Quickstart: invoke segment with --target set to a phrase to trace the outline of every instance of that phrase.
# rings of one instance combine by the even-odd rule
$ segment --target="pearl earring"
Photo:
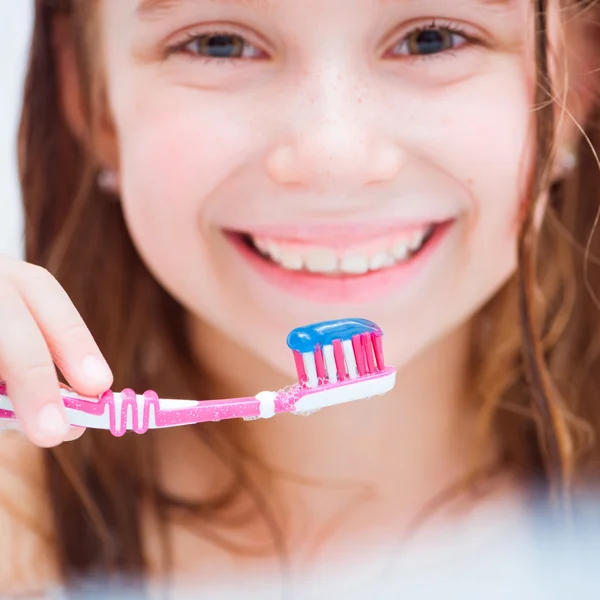
[[[97,175],[97,185],[101,191],[107,194],[115,196],[119,193],[119,178],[116,170],[108,168],[102,168]]]
[[[573,172],[577,166],[578,162],[578,158],[575,152],[568,148],[562,148],[558,151],[557,160],[557,174],[559,179]]]

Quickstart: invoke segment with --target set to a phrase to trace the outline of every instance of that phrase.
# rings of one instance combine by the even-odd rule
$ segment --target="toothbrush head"
[[[395,387],[396,369],[385,365],[382,344],[382,330],[374,323],[368,320],[355,318],[323,322],[295,329],[288,335],[287,344],[293,353],[298,377],[297,392],[293,401],[291,410],[297,414],[308,414],[325,407],[385,394]]]
[[[294,329],[289,335],[287,341],[288,346],[293,352],[299,383],[309,388],[314,388],[384,373],[386,369],[382,346],[382,329],[373,322],[363,319],[354,318],[328,321]]]

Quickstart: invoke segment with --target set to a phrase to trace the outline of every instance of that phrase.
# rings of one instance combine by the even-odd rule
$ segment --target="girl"
[[[557,507],[567,509],[570,490],[597,475],[598,448],[589,443],[598,429],[598,245],[594,232],[598,201],[597,6],[590,0],[38,0],[19,144],[26,223],[27,264],[3,258],[0,264],[0,370],[29,440],[12,432],[2,434],[2,521],[3,590],[25,591],[85,577],[192,575],[205,583],[232,574],[278,575],[283,560],[292,576],[321,561],[364,556],[405,536],[422,516],[470,522],[482,511],[500,506],[523,511],[528,483],[541,482]],[[70,386],[86,396],[126,387],[170,397],[205,398],[242,396],[287,385],[294,377],[292,360],[278,351],[288,331],[297,325],[353,315],[374,319],[386,333],[386,357],[399,369],[397,388],[383,399],[332,408],[305,419],[283,416],[253,423],[225,422],[115,439],[104,431],[68,432],[54,364]]]

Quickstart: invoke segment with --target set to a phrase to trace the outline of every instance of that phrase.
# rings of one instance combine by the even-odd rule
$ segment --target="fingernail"
[[[104,382],[110,378],[110,370],[104,361],[94,355],[87,355],[82,362],[82,371],[87,378],[100,382]]]
[[[37,427],[40,433],[47,436],[51,436],[64,434],[68,431],[69,427],[65,417],[59,407],[54,404],[48,404],[42,408],[38,414]]]

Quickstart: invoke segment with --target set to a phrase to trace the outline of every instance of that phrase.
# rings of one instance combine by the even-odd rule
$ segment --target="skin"
[[[351,482],[345,490],[305,485],[282,478],[270,484],[276,514],[282,518],[296,564],[307,566],[319,557],[343,555],[356,541],[377,548],[394,542],[428,500],[466,473],[474,418],[463,402],[470,383],[466,367],[474,315],[516,271],[517,214],[525,198],[533,148],[530,114],[533,91],[531,16],[528,1],[488,7],[475,0],[382,2],[366,0],[275,0],[269,5],[185,0],[154,14],[137,13],[138,0],[100,0],[98,18],[100,37],[98,54],[105,78],[110,125],[98,135],[97,150],[104,163],[118,172],[123,209],[133,241],[153,274],[187,309],[197,352],[211,377],[215,396],[235,397],[284,386],[296,377],[288,354],[279,351],[288,331],[296,325],[357,314],[375,320],[386,332],[386,359],[399,369],[396,389],[382,400],[332,408],[305,419],[284,416],[244,426],[243,435],[270,466],[307,478]],[[416,277],[375,302],[324,304],[298,298],[268,284],[251,271],[223,235],[223,228],[250,231],[266,226],[379,223],[423,216],[455,220],[450,232]],[[52,360],[80,393],[95,395],[110,386],[111,376],[87,330],[57,283],[39,268],[3,259],[0,263],[0,297],[7,300],[0,315],[0,370],[32,442],[49,447],[66,439],[63,431],[44,436],[35,425],[39,409],[58,395]],[[178,493],[209,494],[225,477],[207,455],[202,474],[189,478],[191,437],[184,430],[164,433],[167,486]],[[253,57],[229,62],[202,59],[188,51],[168,52],[190,37],[208,33],[215,24],[247,38]],[[179,571],[199,574],[199,561],[210,574],[240,567],[235,558],[181,529],[175,529],[175,559]],[[398,50],[417,25],[430,25],[434,17],[438,28],[456,30],[457,47],[429,57],[407,56]],[[60,53],[65,111],[75,132],[82,131],[72,50],[65,44]],[[510,480],[499,477],[492,498],[519,498]],[[95,381],[83,372],[84,356],[98,356]],[[239,533],[243,540],[262,536],[251,527]],[[10,451],[26,442],[4,436]],[[148,522],[150,554],[158,547]],[[270,556],[260,567],[268,572],[277,565]],[[494,460],[492,444],[481,462]],[[370,493],[357,504],[365,485]],[[196,465],[203,450],[194,449]]]

